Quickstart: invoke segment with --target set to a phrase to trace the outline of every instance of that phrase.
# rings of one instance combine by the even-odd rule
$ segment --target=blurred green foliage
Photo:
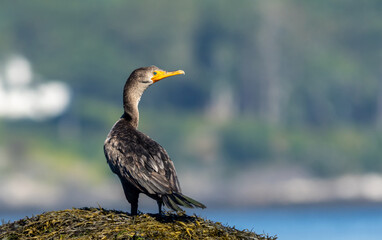
[[[353,172],[381,171],[382,142],[380,126],[382,122],[382,14],[382,2],[375,0],[366,1],[262,1],[172,1],[37,1],[2,1],[0,9],[0,57],[3,61],[11,54],[22,54],[32,62],[34,70],[46,79],[59,79],[69,84],[73,96],[70,108],[61,116],[48,122],[0,121],[1,144],[9,147],[10,138],[29,140],[42,149],[60,149],[76,154],[82,159],[104,164],[102,145],[109,129],[122,113],[121,102],[123,85],[130,72],[140,66],[155,65],[168,70],[183,69],[186,73],[185,79],[169,79],[150,88],[141,101],[141,129],[162,144],[176,162],[196,161],[198,147],[192,148],[192,138],[204,138],[203,134],[197,135],[194,129],[210,129],[216,143],[209,149],[219,161],[229,164],[299,164],[315,174],[324,176]],[[207,114],[214,102],[214,90],[224,82],[233,97],[233,106],[229,110],[236,115],[220,123],[217,116]]]

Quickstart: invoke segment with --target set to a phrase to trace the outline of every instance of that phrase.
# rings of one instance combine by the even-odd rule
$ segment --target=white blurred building
[[[13,56],[2,66],[0,66],[0,118],[17,119],[28,119],[41,120],[59,115],[68,107],[70,100],[70,93],[69,88],[65,83],[58,81],[53,81],[38,83],[35,82],[35,77],[32,70],[30,62],[25,58],[21,56]]]

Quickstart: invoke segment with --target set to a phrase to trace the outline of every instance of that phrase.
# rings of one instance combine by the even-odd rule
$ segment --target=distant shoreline
[[[350,175],[327,179],[323,179],[304,177],[275,180],[271,182],[263,179],[256,174],[248,172],[242,174],[237,178],[233,178],[225,182],[220,182],[216,179],[212,179],[209,183],[204,185],[204,189],[197,189],[196,186],[202,186],[203,178],[195,178],[192,183],[187,177],[182,180],[184,192],[199,199],[207,204],[208,208],[248,208],[287,207],[323,206],[358,206],[363,205],[382,206],[382,175],[373,174],[363,175]],[[45,184],[36,181],[32,184],[35,188],[29,189],[30,195],[18,199],[15,191],[14,197],[10,194],[0,196],[0,216],[9,213],[30,213],[76,207],[91,206],[97,207],[99,205],[106,208],[128,210],[128,205],[119,186],[112,181],[104,181],[101,185],[77,188],[73,185],[57,186],[44,189]],[[156,206],[153,201],[142,195],[140,198],[145,209],[150,209]],[[55,197],[49,190],[60,191]],[[0,182],[5,186],[7,181]],[[30,182],[35,179],[25,179]],[[21,180],[19,184],[24,184]]]

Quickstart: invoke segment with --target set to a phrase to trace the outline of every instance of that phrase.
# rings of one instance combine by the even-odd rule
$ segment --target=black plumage
[[[149,137],[141,132],[137,130],[139,120],[138,103],[144,91],[152,84],[164,78],[179,74],[185,74],[182,70],[171,72],[164,71],[154,66],[135,69],[126,82],[123,95],[124,113],[111,129],[104,144],[104,152],[108,163],[112,171],[119,177],[123,187],[126,198],[131,205],[131,214],[136,216],[138,208],[138,198],[140,193],[144,193],[158,202],[159,213],[161,213],[162,204],[175,211],[181,210],[179,206],[206,208],[203,204],[193,199],[182,194],[175,168],[165,149]]]

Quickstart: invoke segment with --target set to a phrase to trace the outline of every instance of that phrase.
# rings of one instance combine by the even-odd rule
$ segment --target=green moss
[[[177,214],[173,214],[167,213],[163,215],[143,214],[133,217],[123,212],[118,211],[93,208],[83,208],[49,212],[30,218],[25,218],[12,223],[3,224],[0,228],[0,239],[4,240],[17,239],[257,239],[259,240],[268,239],[272,240],[277,238],[258,234],[246,230],[242,231],[231,227],[225,226],[218,222],[214,222],[195,216],[188,216],[183,213]]]

